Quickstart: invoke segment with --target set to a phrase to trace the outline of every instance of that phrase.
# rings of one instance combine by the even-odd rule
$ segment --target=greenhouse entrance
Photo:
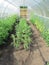
[[[32,1],[28,0],[23,1],[25,0],[14,0],[16,1],[10,0],[3,0],[1,1],[0,2],[0,65],[49,65],[49,13],[48,9],[49,1],[45,0],[46,1],[42,0],[38,0],[40,1],[36,0],[30,0]]]

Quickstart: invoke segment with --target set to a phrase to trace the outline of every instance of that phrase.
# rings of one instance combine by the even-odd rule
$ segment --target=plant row
[[[9,34],[9,32],[7,32],[12,30],[12,25],[15,23],[16,17],[17,16],[13,15],[8,17],[7,17],[3,19],[0,19],[0,45],[4,44],[4,41],[3,40],[7,38]]]
[[[21,17],[19,24],[18,23],[15,27],[16,34],[14,35],[12,34],[13,41],[12,44],[13,44],[15,48],[19,48],[22,44],[23,48],[28,49],[29,49],[29,45],[30,46],[32,40],[31,39],[31,35],[32,35],[30,26],[28,25],[26,20],[22,18]]]
[[[33,16],[32,14],[30,20],[35,26],[36,24],[36,27],[40,32],[43,37],[47,43],[48,47],[49,45],[49,29],[47,28],[46,27],[43,20],[42,21],[42,17],[41,20],[37,15],[36,17],[33,13]],[[46,20],[46,22],[47,22],[47,21]]]

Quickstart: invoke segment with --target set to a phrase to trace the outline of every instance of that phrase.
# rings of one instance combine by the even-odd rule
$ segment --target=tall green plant
[[[31,34],[31,29],[29,25],[28,27],[27,21],[24,19],[20,19],[19,25],[18,23],[15,28],[16,30],[15,40],[14,45],[16,48],[18,45],[18,48],[21,44],[22,42],[24,47],[26,49],[28,49],[31,42],[31,36],[30,38]],[[14,41],[14,38],[13,39]]]
[[[10,16],[3,19],[0,19],[0,44],[1,46],[4,42],[2,41],[7,38],[9,34],[9,33],[7,32],[12,30],[12,26],[14,23],[16,19],[16,16],[14,15],[12,16]]]
[[[35,16],[34,14],[30,16],[32,16],[30,19],[33,24],[37,26],[36,27],[40,32],[43,37],[47,43],[48,47],[49,45],[49,31],[46,26],[43,20],[43,19],[38,16]],[[46,20],[46,22],[47,22],[47,21]]]

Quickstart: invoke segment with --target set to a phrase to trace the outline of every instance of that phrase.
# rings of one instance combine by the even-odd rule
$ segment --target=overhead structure
[[[29,8],[29,12],[32,11],[38,15],[49,17],[49,0],[5,0],[3,1],[7,2],[12,5],[16,8],[18,7],[19,8],[20,6],[24,5],[28,7]],[[5,8],[6,9],[8,9],[9,6]],[[13,8],[12,12],[14,10]],[[0,8],[1,8],[1,7],[0,6]],[[5,11],[6,11],[6,10],[5,9]],[[18,10],[19,10],[19,9],[18,9]]]

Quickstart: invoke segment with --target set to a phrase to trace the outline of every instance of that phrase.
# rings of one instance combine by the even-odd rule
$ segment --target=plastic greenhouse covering
[[[4,11],[4,15],[11,13],[15,13],[13,12],[18,13],[19,13],[19,6],[21,5],[25,5],[29,7],[29,11],[31,8],[31,12],[32,11],[38,14],[38,15],[47,16],[48,18],[49,14],[49,0],[30,0],[32,1],[28,0],[4,0],[0,1],[0,12],[2,16]]]
[[[19,15],[20,11],[19,13],[19,7],[22,5],[28,6],[28,9],[29,13],[34,12],[36,17],[37,16],[41,19],[39,20],[43,20],[45,23],[45,21],[49,21],[49,0],[30,0],[32,1],[28,0],[3,0],[1,1],[0,2],[0,18],[7,16],[11,14],[15,14],[14,13]],[[47,26],[49,22],[46,22]],[[28,14],[28,16],[29,16],[29,15]]]
[[[35,14],[35,16],[37,16],[43,20],[43,21],[49,21],[49,0],[30,0],[32,1],[28,0],[1,0],[0,3],[0,18],[7,16],[11,14],[15,14],[13,13],[17,14],[21,13],[19,11],[19,7],[22,5],[28,6],[28,9],[29,13],[32,12],[36,13]],[[45,19],[46,19],[47,20],[45,20]]]

